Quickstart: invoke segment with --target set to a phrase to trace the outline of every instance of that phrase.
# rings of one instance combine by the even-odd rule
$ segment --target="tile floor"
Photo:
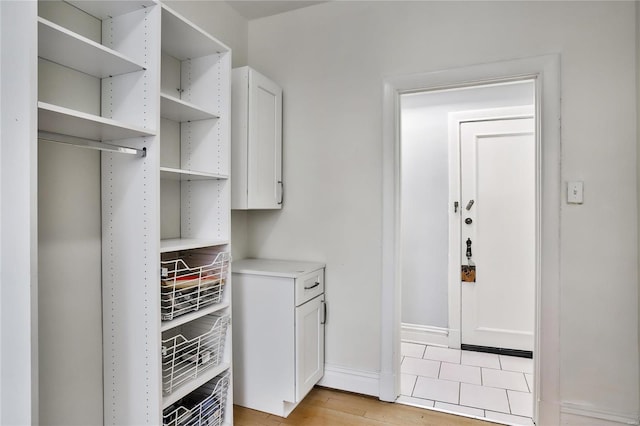
[[[475,416],[506,424],[533,426],[532,416],[533,406],[532,392],[533,384],[533,361],[529,359],[453,349],[403,342],[401,371],[402,375],[400,403],[443,409],[451,412]]]

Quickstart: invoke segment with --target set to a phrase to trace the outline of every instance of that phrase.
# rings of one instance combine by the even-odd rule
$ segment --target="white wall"
[[[379,370],[381,261],[381,156],[382,80],[386,76],[428,71],[557,52],[561,53],[562,103],[562,180],[585,180],[585,205],[561,206],[561,400],[567,403],[634,418],[638,411],[638,344],[636,140],[635,84],[635,4],[629,2],[327,2],[249,23],[249,63],[280,83],[284,89],[284,172],[288,196],[283,211],[249,213],[249,253],[254,256],[327,261],[327,294],[330,320],[327,327],[326,362],[347,369],[375,372]]]
[[[402,322],[412,324],[448,328],[448,275],[449,225],[448,114],[452,112],[534,104],[534,87],[532,82],[448,91],[431,92],[403,95],[401,101],[401,213]]]

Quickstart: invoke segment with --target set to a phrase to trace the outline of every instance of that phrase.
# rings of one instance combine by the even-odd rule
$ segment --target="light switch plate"
[[[583,204],[583,181],[571,181],[567,183],[567,203],[572,204]]]

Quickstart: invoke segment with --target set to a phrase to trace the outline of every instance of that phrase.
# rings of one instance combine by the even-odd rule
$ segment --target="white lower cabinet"
[[[326,316],[326,307],[324,293],[324,263],[253,259],[244,259],[232,263],[234,288],[233,305],[234,326],[233,330],[234,404],[281,416],[286,418],[321,378],[324,372],[324,331]]]

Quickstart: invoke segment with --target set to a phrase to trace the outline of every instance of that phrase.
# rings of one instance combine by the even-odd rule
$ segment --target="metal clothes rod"
[[[48,132],[38,131],[38,139],[50,142],[63,143],[86,148],[99,150],[103,151],[120,153],[132,155],[138,155],[142,157],[146,157],[146,148],[139,149],[110,144],[94,140]]]

